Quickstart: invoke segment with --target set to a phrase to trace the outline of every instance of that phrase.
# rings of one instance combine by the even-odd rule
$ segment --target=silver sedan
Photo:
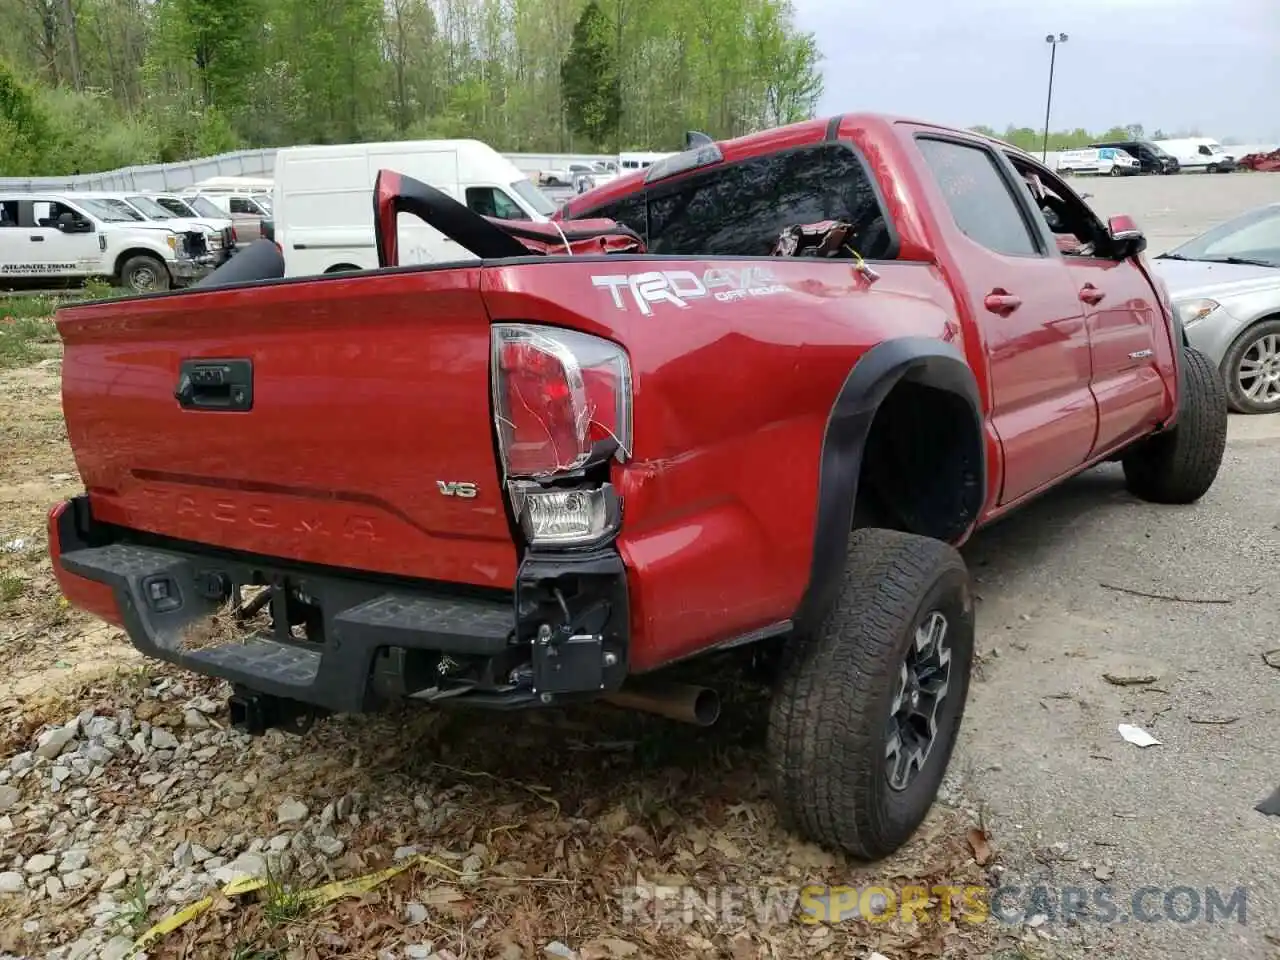
[[[1191,343],[1208,356],[1221,371],[1232,408],[1243,413],[1265,413],[1280,410],[1280,202],[1249,211],[1151,260],[1154,269],[1165,281]]]

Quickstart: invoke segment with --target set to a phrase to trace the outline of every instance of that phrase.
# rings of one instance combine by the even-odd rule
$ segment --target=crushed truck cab
[[[573,198],[549,224],[512,223],[479,216],[434,188],[384,169],[372,194],[379,269],[285,280],[279,249],[261,240],[192,290],[60,308],[64,414],[86,493],[52,509],[49,537],[56,576],[71,602],[124,628],[142,653],[233,683],[232,718],[243,730],[304,729],[318,714],[378,709],[395,701],[514,709],[600,698],[701,724],[716,719],[715,691],[675,684],[663,668],[708,652],[743,648],[774,687],[768,728],[776,800],[785,822],[809,838],[866,859],[884,856],[909,838],[933,801],[961,726],[976,632],[972,588],[959,548],[974,531],[1097,462],[1121,460],[1129,491],[1152,502],[1194,503],[1212,486],[1225,446],[1226,396],[1206,360],[1187,345],[1161,285],[1151,279],[1138,226],[1122,216],[1103,224],[1066,184],[1021,150],[970,133],[879,115],[849,115],[694,148]],[[474,257],[462,263],[399,266],[397,219],[407,214],[446,234]]]

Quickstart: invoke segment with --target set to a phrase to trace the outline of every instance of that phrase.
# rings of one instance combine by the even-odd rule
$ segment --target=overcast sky
[[[1084,127],[1096,132],[1116,124],[1143,123],[1147,130],[1197,127],[1207,136],[1280,143],[1280,0],[801,0],[793,0],[799,28],[815,33],[824,56],[825,93],[819,113],[830,114],[864,108],[964,126],[987,124],[1001,131],[1008,124],[1042,128],[1051,47],[1043,40],[1047,33],[1067,32],[1069,40],[1057,50],[1051,129]]]

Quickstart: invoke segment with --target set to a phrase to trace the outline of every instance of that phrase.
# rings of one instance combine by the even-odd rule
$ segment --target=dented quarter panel
[[[634,382],[633,458],[613,472],[625,504],[619,546],[626,561],[632,601],[632,668],[645,670],[704,646],[788,618],[808,584],[816,514],[818,466],[827,416],[853,364],[872,345],[897,337],[925,336],[963,343],[948,291],[935,268],[924,263],[875,264],[881,279],[870,284],[848,261],[621,257],[487,267],[482,278],[485,301],[494,322],[519,321],[572,327],[616,341],[628,350]],[[634,288],[657,298],[638,303],[629,277],[640,277]],[[684,305],[661,297],[671,290]],[[745,290],[732,277],[750,277]]]

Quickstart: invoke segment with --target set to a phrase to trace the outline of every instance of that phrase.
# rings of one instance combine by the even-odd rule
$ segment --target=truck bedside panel
[[[644,670],[791,617],[811,577],[818,494],[818,468],[827,418],[849,372],[866,348],[894,337],[925,336],[954,341],[963,350],[949,292],[929,264],[876,263],[879,279],[869,285],[848,261],[643,258],[618,256],[603,260],[510,265],[484,270],[484,299],[494,321],[523,321],[568,326],[615,340],[630,353],[635,395],[632,459],[613,473],[624,503],[619,548],[628,564],[634,669]],[[644,275],[634,288],[629,277]]]

